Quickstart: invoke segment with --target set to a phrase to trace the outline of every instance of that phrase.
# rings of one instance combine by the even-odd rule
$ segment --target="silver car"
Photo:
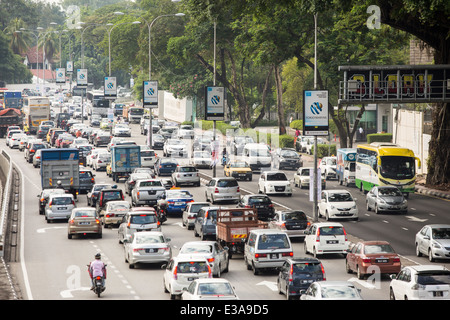
[[[214,241],[191,241],[184,244],[180,250],[178,257],[202,256],[206,258],[212,270],[213,276],[220,277],[222,272],[228,272],[229,268],[229,260],[228,247],[222,247],[218,242]]]
[[[195,219],[199,210],[203,207],[209,207],[211,203],[205,202],[192,202],[188,203],[185,209],[182,214],[182,225],[187,227],[188,230],[194,229],[194,225]]]
[[[38,149],[35,154],[33,158],[33,167],[37,168],[40,167],[41,159],[41,150],[43,149]]]
[[[124,243],[125,261],[129,263],[129,268],[134,268],[139,263],[166,263],[172,258],[172,252],[170,244],[170,238],[165,237],[162,232],[152,231],[148,231],[146,232],[137,232],[133,234],[129,240],[125,238]]]
[[[133,208],[125,214],[122,220],[118,230],[118,238],[120,243],[125,242],[123,240],[130,241],[132,236],[135,232],[152,231],[161,231],[160,223],[157,218],[156,213],[153,208],[147,207],[146,208],[142,207],[143,208]]]
[[[73,194],[52,194],[49,198],[44,211],[45,213],[45,218],[48,223],[52,222],[55,220],[69,220],[72,210],[76,207]]]
[[[240,199],[240,189],[238,183],[236,179],[232,177],[222,177],[220,178],[212,178],[207,184],[205,193],[206,201],[210,201],[214,204],[217,201],[231,201],[238,202]]]
[[[191,184],[195,186],[200,186],[200,177],[197,169],[193,166],[178,166],[174,172],[172,174],[172,181],[175,187],[177,187],[183,184]]]
[[[398,212],[407,213],[407,201],[400,190],[396,187],[392,186],[375,186],[367,193],[366,198],[366,207],[369,212],[372,208],[375,212],[377,214],[381,212]]]
[[[123,216],[132,208],[129,202],[125,200],[117,200],[115,201],[108,201],[105,205],[100,212],[100,217],[105,228],[117,226],[121,223]]]
[[[431,225],[426,225],[416,234],[415,239],[416,255],[419,257],[423,255],[427,255],[430,262],[434,262],[437,259],[450,259],[450,224],[429,224]]]

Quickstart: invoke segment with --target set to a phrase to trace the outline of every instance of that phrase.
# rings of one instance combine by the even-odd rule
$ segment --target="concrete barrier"
[[[1,198],[2,200],[2,204],[0,210],[0,257],[4,257],[4,237],[6,228],[6,224],[5,222],[7,218],[9,206],[10,192],[11,188],[12,176],[12,164],[8,154],[3,151],[0,154],[0,176],[2,188]]]

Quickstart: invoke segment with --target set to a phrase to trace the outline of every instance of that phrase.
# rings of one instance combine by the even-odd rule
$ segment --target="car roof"
[[[340,223],[336,222],[317,222],[317,223],[312,224],[320,227],[327,226],[337,226],[342,227],[344,226]]]
[[[61,193],[59,194],[50,194],[50,198],[59,197],[68,197],[73,198],[74,196],[72,194],[68,193]]]
[[[147,214],[147,213],[151,214],[155,214],[156,213],[154,209],[149,207],[145,208],[136,210],[136,208],[131,208],[131,211],[130,209],[129,214],[134,215]]]
[[[285,234],[287,233],[281,230],[273,229],[254,229],[250,231],[257,234],[265,234],[269,233],[274,234]]]
[[[201,278],[193,280],[196,281],[198,283],[230,283],[230,281],[224,278]]]
[[[193,255],[185,254],[187,255],[182,254],[184,255],[176,256],[172,258],[174,262],[194,261],[206,262],[208,263],[207,259],[204,257],[200,255]]]
[[[311,257],[295,257],[293,258],[287,258],[286,260],[291,262],[294,263],[308,263],[315,262],[320,263],[321,261],[319,259]]]
[[[354,284],[348,281],[330,281],[326,280],[328,281],[320,281],[315,283],[319,285],[322,287],[341,286],[355,287]]]
[[[447,271],[450,270],[445,267],[446,266],[439,265],[414,265],[410,266],[406,266],[405,268],[410,268],[416,271],[417,272],[436,271]]]

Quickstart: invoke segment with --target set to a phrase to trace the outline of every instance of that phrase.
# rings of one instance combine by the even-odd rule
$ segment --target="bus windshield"
[[[390,179],[395,179],[399,180],[404,179],[410,179],[414,178],[415,174],[415,159],[411,157],[393,156],[382,156],[381,159],[381,163],[380,174],[384,177]]]

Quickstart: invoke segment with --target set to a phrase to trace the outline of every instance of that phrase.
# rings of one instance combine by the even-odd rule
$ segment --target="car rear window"
[[[196,172],[196,168],[192,167],[180,167],[180,172]]]
[[[443,270],[445,271],[438,271],[422,272],[417,275],[417,283],[423,285],[433,285],[446,284],[450,285],[450,272]]]
[[[92,178],[92,173],[89,171],[83,171],[79,173],[79,177],[82,179],[85,178],[83,179],[88,179]]]
[[[288,212],[284,213],[284,219],[287,220],[303,220],[301,221],[307,220],[307,218],[304,212],[300,211],[294,211],[292,212]]]
[[[316,262],[300,262],[298,263],[294,263],[293,266],[293,272],[294,274],[299,273],[321,274],[322,274],[322,268],[320,263]]]
[[[177,272],[180,273],[205,273],[209,272],[209,270],[207,262],[197,261],[191,261],[187,262],[179,262],[177,266]]]
[[[364,253],[367,254],[388,253],[394,253],[394,251],[392,247],[390,245],[386,244],[378,244],[376,245],[365,245],[364,248]]]
[[[256,196],[254,197],[250,197],[248,201],[250,205],[251,204],[271,204],[271,201],[269,197],[260,196]]]
[[[258,244],[258,249],[286,249],[290,248],[289,240],[288,239],[286,234],[281,234],[275,233],[277,234],[265,234],[261,235]]]
[[[56,197],[52,199],[52,205],[67,205],[72,204],[72,198],[68,197]]]
[[[227,188],[228,187],[237,187],[238,185],[237,181],[235,180],[219,180],[217,183],[217,187]]]
[[[345,232],[343,227],[335,226],[329,226],[325,227],[322,227],[319,229],[321,237],[322,236],[333,235],[345,235]]]
[[[194,213],[198,213],[199,211],[202,207],[206,207],[210,205],[208,204],[193,204],[192,206],[191,204],[191,208],[190,212]]]
[[[157,221],[156,216],[153,214],[142,214],[138,215],[132,215],[130,219],[130,223],[135,224],[145,224],[156,223]]]
[[[89,217],[96,217],[96,211],[94,210],[80,210],[75,212],[74,217],[80,218]]]
[[[122,195],[120,191],[106,191],[108,192],[104,192],[103,197],[105,200],[122,199]]]
[[[279,173],[267,174],[267,181],[286,181],[288,180],[285,174],[280,172]]]
[[[157,180],[153,181],[142,181],[139,186],[142,187],[149,187],[158,186],[162,186],[162,185],[161,181]]]

